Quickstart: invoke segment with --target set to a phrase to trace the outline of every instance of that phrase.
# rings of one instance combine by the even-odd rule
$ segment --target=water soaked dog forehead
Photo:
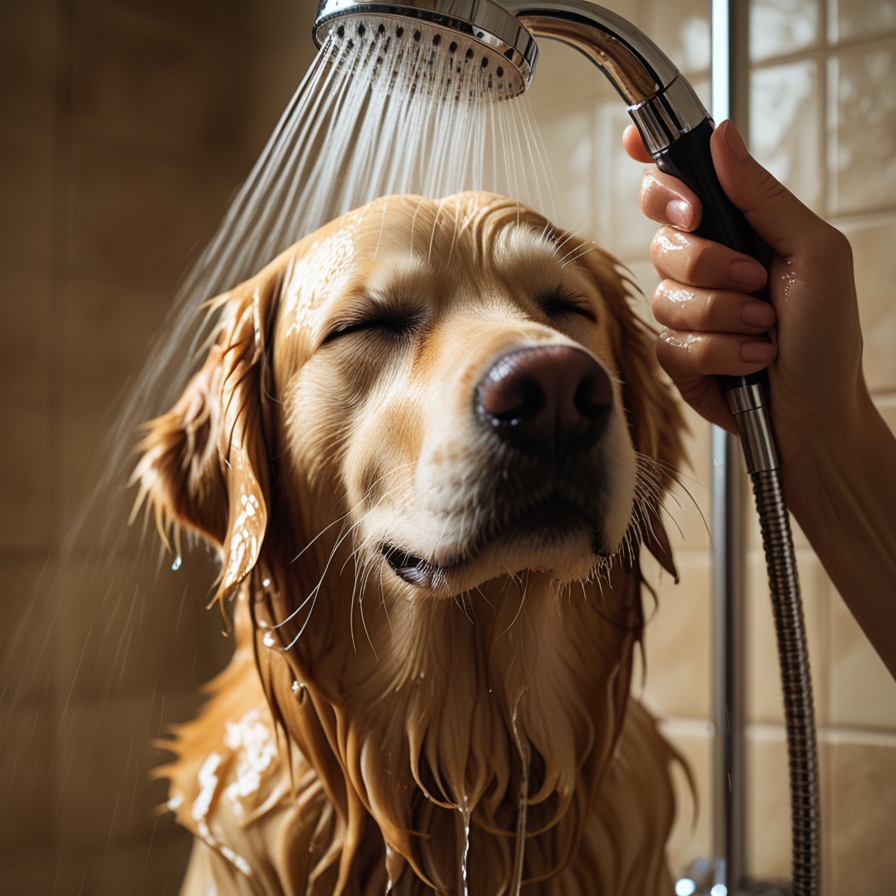
[[[488,282],[511,276],[516,283],[532,283],[534,288],[563,274],[563,260],[554,231],[541,217],[506,203],[494,211],[495,202],[479,205],[464,195],[459,203],[438,202],[408,197],[388,197],[341,218],[300,242],[284,273],[282,307],[289,334],[313,328],[321,310],[331,301],[357,290],[375,294],[389,286],[396,275],[408,276],[438,274],[455,287],[470,281],[481,287]]]

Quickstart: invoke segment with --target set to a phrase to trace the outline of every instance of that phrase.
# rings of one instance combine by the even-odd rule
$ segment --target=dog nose
[[[502,439],[524,452],[555,458],[576,447],[585,447],[593,443],[606,425],[613,402],[612,382],[605,369],[584,350],[564,345],[547,345],[520,349],[503,356],[492,366],[477,388],[477,402],[480,416],[495,429]]]

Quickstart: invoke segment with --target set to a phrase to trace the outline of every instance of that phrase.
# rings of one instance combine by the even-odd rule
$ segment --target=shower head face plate
[[[471,67],[480,69],[482,78],[496,99],[512,98],[526,91],[533,76],[538,54],[537,44],[531,33],[507,10],[491,0],[414,0],[414,4],[395,2],[344,0],[321,0],[313,30],[315,43],[320,47],[329,39],[359,42],[379,40],[385,52],[393,51],[404,42],[418,44],[417,50],[427,50],[431,63],[451,67]]]

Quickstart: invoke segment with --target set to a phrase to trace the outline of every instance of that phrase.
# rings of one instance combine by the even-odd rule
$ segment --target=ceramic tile
[[[36,596],[46,588],[54,573],[52,564],[38,552],[17,552],[6,556],[0,562],[0,682],[0,706],[7,708],[14,706],[21,708],[38,704],[48,698],[50,686],[50,666],[40,655],[39,641],[49,622]]]
[[[140,282],[110,280],[101,277],[75,276],[68,281],[64,303],[63,399],[67,405],[106,409],[114,399],[130,389],[147,358],[151,341],[160,328],[172,296],[167,290],[143,286]]]
[[[219,163],[239,150],[251,104],[250,85],[245,62],[225,47],[181,30],[161,26],[147,16],[124,15],[120,9],[99,7],[74,15],[72,42],[72,125],[75,136],[182,154],[216,153]]]
[[[53,134],[51,124],[26,115],[7,112],[0,119],[0,250],[46,259],[51,252],[53,217]]]
[[[307,29],[272,34],[273,39],[284,41],[283,49],[267,45],[246,55],[246,75],[251,84],[251,102],[245,112],[242,156],[246,161],[246,172],[263,149],[290,100],[302,81],[314,59],[316,51],[310,38],[307,43],[295,40],[295,35],[311,34],[310,22]],[[293,4],[294,9],[298,10],[298,4]]]
[[[232,650],[232,641],[222,635],[223,624],[217,607],[205,609],[216,572],[201,549],[187,555],[175,573],[170,555],[162,556],[153,532],[148,534],[143,557],[69,564],[64,592],[60,592],[55,642],[54,686],[60,698],[95,699],[108,694],[131,695],[156,687],[161,690],[195,688],[223,668]]]
[[[712,853],[712,799],[711,762],[713,737],[704,725],[686,725],[673,721],[662,726],[663,732],[683,757],[691,774],[693,788],[687,776],[679,766],[673,766],[673,779],[676,797],[676,818],[667,847],[667,853],[672,873],[676,875],[684,871],[690,863],[699,859],[704,859]]]
[[[639,190],[644,166],[630,159],[622,148],[621,134],[630,122],[625,105],[615,98],[609,102],[602,103],[596,108],[594,145],[595,149],[594,175],[595,179],[594,215],[596,237],[601,244],[625,263],[640,260],[648,255],[650,244],[658,226],[642,214],[638,205]]]
[[[746,862],[748,877],[767,883],[783,883],[790,880],[792,851],[789,771],[785,729],[775,726],[748,726],[745,737],[746,817]],[[832,837],[830,820],[834,814],[833,796],[833,758],[831,745],[821,736],[818,743],[820,814],[822,822],[821,852],[822,878],[825,893],[836,894],[836,890],[830,889],[832,858]]]
[[[159,688],[130,698],[89,701],[70,700],[60,724],[57,751],[58,776],[56,790],[58,803],[57,828],[57,846],[65,853],[133,844],[147,844],[155,831],[161,833],[173,827],[174,821],[167,815],[159,817],[155,810],[166,799],[167,787],[164,781],[150,778],[150,771],[160,763],[161,753],[150,744],[162,731],[161,715],[165,715],[165,693]]]
[[[547,156],[552,167],[559,194],[561,217],[556,223],[561,227],[585,239],[593,235],[594,200],[592,187],[594,166],[593,127],[591,110],[573,111],[540,120],[539,127]]]
[[[877,407],[883,418],[893,433],[896,434],[896,395],[877,401]]]
[[[176,827],[169,816],[163,816],[159,821],[154,837],[149,842],[115,848],[105,852],[92,855],[86,869],[85,890],[95,896],[118,896],[123,893],[139,896],[177,896],[186,869],[193,838],[184,830]]]
[[[833,758],[832,810],[827,817],[832,856],[831,893],[838,896],[874,896],[891,891],[896,875],[896,852],[892,847],[896,834],[896,744],[878,745],[856,740],[852,742],[835,742],[831,747]]]
[[[29,851],[16,856],[5,858],[0,864],[0,894],[24,894],[66,896],[77,894],[80,881],[69,880],[64,872],[60,874],[61,869],[56,855],[50,851]]]
[[[316,52],[311,35],[316,12],[316,4],[298,4],[283,0],[267,0],[267,2],[253,3],[245,11],[249,20],[248,29],[253,44],[273,52],[288,48],[292,50],[302,69],[307,68]],[[235,6],[243,7],[243,4],[234,3]]]
[[[681,71],[688,73],[704,71],[709,69],[711,52],[710,39],[710,7],[704,0],[679,0],[675,3],[656,2],[652,21],[651,34],[670,58]]]
[[[50,463],[50,417],[47,411],[27,405],[4,403],[0,405],[0,417],[3,421],[4,438],[0,442],[0,469],[17,471],[14,476],[4,476],[0,482],[0,548],[47,548],[51,541],[53,504]]]
[[[838,727],[886,730],[896,733],[896,683],[839,595],[835,594],[832,601],[831,724]]]
[[[752,552],[748,557],[746,583],[746,709],[748,722],[783,723],[783,702],[777,644],[766,573],[764,557]],[[834,593],[822,566],[811,552],[799,552],[798,563],[817,723],[824,725],[829,721],[831,658],[831,637],[830,608]]]
[[[26,3],[5,3],[0,6],[0,104],[7,109],[36,113],[48,117],[52,114],[55,97],[57,14],[56,4],[51,0],[32,0]]]
[[[831,57],[829,72],[830,79],[828,125],[831,157],[828,170],[831,212],[837,214],[857,213],[891,207],[896,203],[896,84],[893,79],[896,68],[896,41],[888,40],[874,45],[864,45]]]
[[[0,399],[30,403],[34,406],[46,405],[50,397],[51,371],[54,358],[51,353],[52,330],[54,322],[49,264],[12,253],[0,253]]]
[[[114,422],[113,416],[102,409],[72,406],[63,409],[61,415],[61,464],[59,490],[57,497],[59,516],[57,523],[58,538],[64,538],[94,497],[94,490],[102,475],[108,471],[110,452],[108,441]],[[115,489],[123,489],[129,472],[120,471],[119,481],[114,483]]]
[[[646,661],[645,703],[660,716],[697,719],[710,717],[710,636],[711,612],[709,557],[696,551],[676,557],[680,580],[677,586],[667,574],[646,573],[648,582],[657,589],[656,605],[647,593],[644,598],[645,614],[648,618],[644,636],[644,650]]]
[[[866,37],[873,38],[885,33],[896,31],[896,2],[892,0],[833,0],[829,24],[832,42]]]
[[[758,61],[799,51],[815,45],[819,37],[819,20],[820,14],[818,0],[753,0],[750,4],[750,55],[752,60]]]
[[[746,806],[746,866],[750,876],[759,880],[780,881],[789,879],[791,867],[791,839],[789,801],[789,784],[787,754],[783,728],[757,735],[748,731],[745,747]]]
[[[817,65],[812,59],[755,70],[751,73],[750,130],[751,151],[758,161],[813,209],[820,210],[822,173],[821,148],[819,134],[821,112]]]
[[[145,150],[75,142],[72,153],[72,195],[68,222],[67,259],[75,273],[95,274],[99,271],[117,278],[139,277],[143,282],[170,291],[202,245],[212,235],[225,210],[228,197],[239,179],[222,174],[205,162],[185,162]]]
[[[0,865],[0,893],[33,896],[122,896],[176,896],[183,878],[192,840],[187,832],[178,828],[169,829],[169,823],[160,820],[154,837],[145,843],[64,853],[57,851],[35,850],[6,858]]]
[[[131,28],[180,34],[212,42],[238,46],[241,36],[245,41],[251,33],[250,24],[258,14],[251,11],[255,5],[270,9],[270,14],[286,18],[289,14],[281,0],[265,0],[248,6],[235,0],[194,0],[190,4],[171,0],[83,0],[81,7],[95,17],[103,17]]]
[[[709,550],[711,546],[711,521],[712,517],[711,484],[711,426],[692,409],[682,403],[687,430],[684,441],[687,460],[680,472],[680,482],[672,490],[673,497],[665,502],[673,524],[668,527],[673,549],[698,550]],[[673,386],[673,395],[678,395]]]
[[[896,343],[896,304],[892,299],[891,283],[896,275],[896,260],[892,248],[896,243],[896,218],[889,217],[881,220],[843,224],[842,228],[852,244],[863,336],[863,368],[867,385],[872,392],[892,390],[896,389],[896,352],[892,351]]]
[[[51,848],[54,840],[55,798],[53,785],[55,768],[54,741],[55,730],[50,717],[40,704],[33,703],[25,707],[11,710],[0,710],[0,742],[4,761],[0,767],[0,796],[4,809],[0,816],[0,867],[11,856],[19,855],[25,850]]]

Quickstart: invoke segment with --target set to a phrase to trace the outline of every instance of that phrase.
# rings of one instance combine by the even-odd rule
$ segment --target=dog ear
[[[140,483],[135,510],[146,500],[153,509],[158,530],[170,548],[172,535],[177,550],[181,527],[196,532],[218,548],[222,557],[222,570],[216,598],[228,596],[258,561],[267,525],[269,485],[266,421],[266,329],[278,289],[278,279],[265,272],[209,305],[221,308],[218,337],[200,371],[192,378],[174,408],[149,423],[140,446],[141,457],[131,481]]]
[[[668,382],[664,379],[655,355],[655,332],[634,313],[630,303],[633,293],[639,289],[615,260],[601,249],[595,247],[579,257],[595,281],[604,300],[612,310],[618,329],[614,337],[614,351],[621,377],[623,398],[633,443],[636,451],[659,462],[655,472],[663,489],[667,489],[684,458],[682,437],[686,427],[680,407]],[[678,580],[670,546],[658,499],[645,508],[644,543],[664,568]]]

